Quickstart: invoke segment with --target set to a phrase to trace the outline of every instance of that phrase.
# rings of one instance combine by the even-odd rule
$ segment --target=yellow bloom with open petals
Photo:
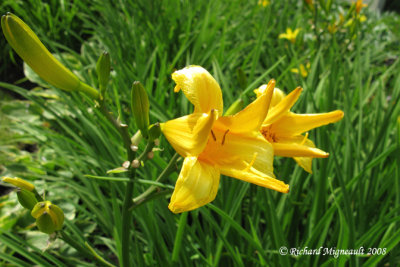
[[[367,4],[364,4],[362,0],[357,0],[355,4],[355,9],[357,14],[359,14],[361,12],[362,8],[367,6]]]
[[[269,5],[270,3],[270,1],[266,0],[259,0],[258,3],[259,6],[265,7]]]
[[[220,174],[226,175],[285,193],[289,192],[289,186],[274,178],[272,162],[273,162],[273,149],[271,144],[265,140],[259,130],[267,114],[275,83],[270,84],[265,92],[243,110],[232,116],[223,116],[223,105],[221,89],[213,77],[204,68],[197,66],[191,66],[172,73],[172,78],[176,83],[175,92],[182,90],[185,95],[194,106],[194,112],[189,115],[162,123],[160,128],[169,142],[178,153],[185,158],[168,208],[175,213],[193,210],[210,202],[215,198],[219,184]]]
[[[299,65],[299,68],[293,68],[292,67],[291,72],[296,73],[300,73],[300,75],[304,78],[306,78],[308,75],[311,67],[309,61],[306,65],[302,64]]]
[[[300,30],[300,28],[298,28],[293,31],[292,30],[291,28],[287,28],[286,31],[286,33],[283,33],[279,35],[279,39],[288,39],[290,42],[295,43],[297,35],[299,34]]]
[[[315,147],[314,143],[308,139],[308,134],[303,135],[301,134],[314,128],[336,122],[342,119],[345,114],[340,110],[325,113],[315,114],[297,114],[290,111],[291,107],[294,105],[301,93],[302,88],[298,87],[287,96],[279,89],[275,87],[269,111],[267,116],[260,129],[263,135],[272,145],[274,149],[274,154],[278,156],[293,157],[300,166],[309,173],[312,173],[311,164],[312,166],[312,158],[326,158],[330,154]],[[257,97],[263,94],[267,87],[266,84],[255,90]]]

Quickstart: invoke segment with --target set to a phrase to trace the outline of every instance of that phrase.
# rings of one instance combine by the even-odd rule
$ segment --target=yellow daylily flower
[[[293,68],[292,67],[291,72],[296,73],[300,73],[300,75],[304,78],[308,76],[310,68],[311,67],[309,62],[305,65],[301,64],[299,65],[299,69],[297,68]]]
[[[367,6],[367,4],[365,4],[361,1],[363,0],[357,0],[355,4],[355,9],[357,14],[359,14],[361,12],[362,8]]]
[[[270,3],[270,1],[266,0],[259,0],[258,2],[258,6],[259,5],[263,7],[265,7],[269,5]]]
[[[63,90],[70,91],[81,91],[89,95],[94,98],[98,99],[100,95],[97,90],[82,82],[78,78],[78,77],[69,70],[50,53],[30,27],[26,24],[18,17],[8,12],[7,14],[2,16],[1,21],[1,25],[5,38],[18,55],[43,79],[52,85]]]
[[[286,31],[286,33],[283,33],[279,35],[279,39],[288,39],[290,42],[295,43],[296,39],[297,36],[300,31],[300,28],[298,28],[293,31],[292,30],[291,28],[287,28]]]
[[[221,90],[217,82],[204,68],[197,66],[191,66],[172,73],[172,78],[176,83],[175,92],[183,91],[185,95],[194,106],[194,112],[189,115],[162,123],[161,129],[168,141],[179,154],[185,158],[168,208],[175,213],[193,210],[214,200],[218,190],[220,174],[232,177],[285,193],[289,192],[289,186],[276,179],[273,173],[273,149],[271,144],[264,139],[259,130],[267,114],[274,87],[273,83],[253,102],[240,112],[230,116],[223,116],[223,103]]]
[[[343,111],[339,110],[326,113],[314,114],[297,114],[290,111],[291,107],[294,105],[301,93],[302,88],[298,87],[287,96],[279,89],[275,87],[270,107],[267,116],[260,129],[263,135],[272,145],[274,149],[274,154],[278,156],[289,157],[293,157],[300,166],[309,173],[312,173],[311,164],[312,166],[312,158],[326,158],[330,154],[315,147],[314,143],[308,139],[308,134],[303,135],[301,134],[314,128],[336,122],[342,119],[344,115]],[[263,94],[267,87],[266,84],[255,90],[258,98]]]

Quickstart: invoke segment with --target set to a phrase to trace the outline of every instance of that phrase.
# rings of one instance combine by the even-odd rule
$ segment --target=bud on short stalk
[[[52,85],[66,91],[81,91],[96,99],[100,98],[97,90],[80,81],[77,76],[68,69],[50,53],[30,27],[14,14],[8,13],[1,18],[1,25],[5,38],[18,55],[43,79]]]
[[[53,204],[49,201],[43,201],[36,204],[32,210],[31,215],[36,219],[36,223],[40,231],[44,233],[51,234],[56,231],[61,229],[64,221],[64,214],[62,210],[57,206]]]
[[[17,191],[17,195],[19,203],[25,208],[30,210],[34,209],[33,208],[36,204],[38,202],[35,196],[35,194],[30,191],[28,191],[24,189],[19,189],[19,191]]]

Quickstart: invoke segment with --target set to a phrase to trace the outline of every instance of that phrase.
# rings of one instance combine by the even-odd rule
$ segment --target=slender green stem
[[[122,210],[122,238],[121,236],[122,243],[121,241],[122,249],[122,262],[121,266],[125,267],[129,267],[130,265],[129,249],[130,233],[130,229],[131,217],[132,213],[130,209],[129,208],[131,204],[131,200],[133,195],[134,184],[133,182],[136,171],[136,169],[132,168],[131,167],[130,176],[130,181],[127,182],[125,196],[123,205]]]
[[[179,253],[181,248],[182,243],[182,239],[183,235],[187,220],[188,212],[183,212],[185,213],[182,213],[179,220],[179,224],[177,232],[175,238],[174,246],[172,254],[172,262],[176,263],[177,262],[178,262]]]
[[[125,196],[122,208],[122,230],[121,237],[122,257],[120,265],[124,267],[130,267],[130,258],[129,249],[131,217],[132,213],[129,207],[131,206],[134,188],[134,180],[136,172],[135,168],[130,167],[129,176],[130,180],[127,182],[126,187]],[[116,128],[120,135],[123,141],[127,154],[128,160],[131,164],[135,157],[135,152],[132,151],[131,146],[131,139],[128,130],[127,126],[123,125],[116,120],[112,116],[106,108],[102,100],[100,103],[100,111],[112,124]],[[149,144],[147,144],[145,151],[149,152]],[[152,149],[152,145],[150,149]]]
[[[163,180],[176,168],[175,165],[176,162],[180,156],[178,153],[175,153],[164,170],[162,172],[155,181],[157,182],[161,182]],[[133,208],[141,204],[147,200],[157,189],[159,187],[152,185],[154,186],[150,186],[147,190],[137,197],[133,199],[133,206],[130,208]]]
[[[131,139],[128,131],[128,127],[124,125],[121,125],[117,120],[113,118],[109,111],[106,109],[105,105],[101,104],[99,109],[104,116],[109,120],[119,133],[123,141],[126,150],[128,155],[128,160],[132,161],[134,158],[134,154],[130,147],[131,147]]]
[[[127,182],[125,196],[123,205],[122,210],[122,235],[121,239],[122,251],[122,267],[129,267],[130,265],[129,249],[130,233],[130,228],[132,211],[130,207],[132,203],[134,184],[134,180],[136,172],[136,168],[130,167],[130,172],[129,177],[131,179]],[[154,142],[148,142],[146,147],[142,153],[138,158],[139,161],[144,161],[147,157],[148,153],[151,151],[154,146]],[[132,162],[134,158],[134,154],[128,153],[128,157],[130,162]],[[129,146],[128,150],[131,151],[130,146]]]
[[[100,94],[97,90],[90,86],[85,83],[81,82],[80,83],[79,88],[76,90],[78,90],[85,93],[86,94],[97,100],[100,99]]]

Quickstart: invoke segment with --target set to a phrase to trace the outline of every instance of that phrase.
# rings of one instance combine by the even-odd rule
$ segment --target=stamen
[[[227,129],[224,134],[222,140],[221,145],[224,145],[225,139],[226,136],[229,131],[229,129]]]
[[[253,165],[255,161],[257,156],[258,156],[258,152],[255,152],[253,155],[253,157],[251,161],[248,165],[244,170],[244,172],[246,172],[250,170],[250,169]]]
[[[304,138],[300,144],[300,145],[304,145],[308,137],[309,133],[307,132],[304,137]]]
[[[216,141],[216,137],[212,129],[211,131],[212,136],[214,140],[215,141]]]

